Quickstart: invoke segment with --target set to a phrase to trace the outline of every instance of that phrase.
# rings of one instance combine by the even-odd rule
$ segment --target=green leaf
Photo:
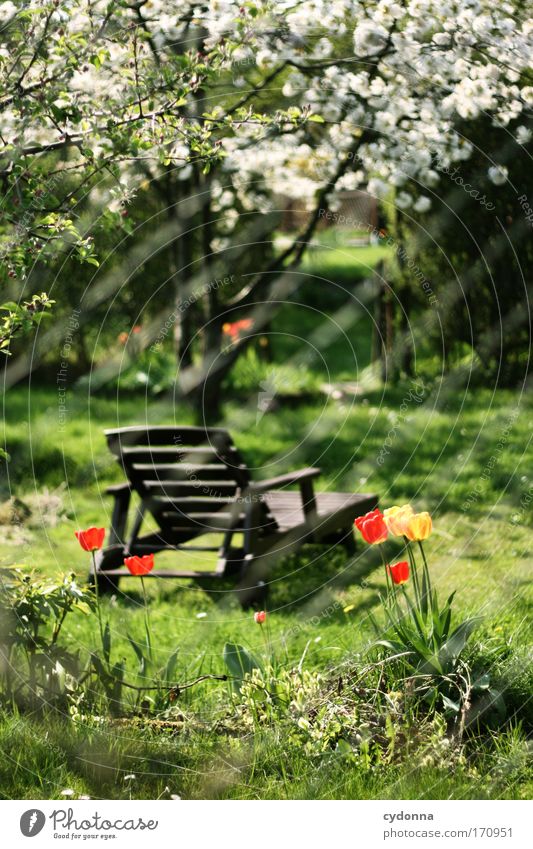
[[[110,700],[110,709],[113,714],[116,715],[120,714],[121,704],[122,686],[124,678],[124,673],[125,665],[123,660],[114,665],[112,669],[113,683],[109,690],[108,696]]]
[[[473,684],[473,690],[489,690],[491,681],[489,673],[483,673]]]
[[[233,688],[236,692],[240,692],[243,680],[246,674],[250,674],[255,669],[262,669],[260,662],[242,645],[230,643],[225,643],[223,650],[223,660],[233,680]]]
[[[104,629],[102,639],[102,646],[105,659],[108,664],[110,659],[111,645],[111,634],[110,629],[109,622],[107,622]]]
[[[474,617],[463,622],[454,630],[446,642],[442,647],[439,653],[439,658],[444,666],[448,663],[455,661],[464,649],[471,635],[481,620],[481,617]]]
[[[320,115],[316,114],[312,114],[308,116],[307,120],[312,122],[319,123],[325,123],[324,118]]]
[[[127,638],[137,657],[139,661],[139,674],[144,676],[146,672],[146,665],[147,667],[146,659],[140,647],[128,633]]]
[[[173,682],[178,657],[180,649],[178,648],[171,653],[165,666],[164,673],[164,680],[167,682]]]
[[[459,703],[453,701],[447,697],[445,695],[441,694],[443,704],[445,709],[453,711],[455,713],[459,713],[461,707]]]

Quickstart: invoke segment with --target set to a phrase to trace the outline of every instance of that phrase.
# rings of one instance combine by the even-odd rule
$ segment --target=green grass
[[[531,667],[527,649],[532,597],[530,515],[519,506],[530,485],[520,470],[528,468],[529,413],[520,414],[490,476],[480,480],[516,402],[513,393],[477,390],[440,404],[415,404],[381,467],[373,462],[385,440],[405,390],[401,387],[357,397],[354,404],[324,399],[267,413],[256,428],[253,409],[246,427],[238,428],[242,407],[226,406],[226,420],[246,458],[262,476],[306,464],[319,464],[324,471],[321,487],[379,492],[383,506],[407,499],[435,514],[435,532],[427,548],[438,589],[446,593],[456,588],[458,615],[482,611],[485,617],[479,640],[497,648],[498,668],[513,711],[521,722],[531,723]],[[508,751],[501,756],[486,742],[450,776],[428,762],[421,775],[400,762],[364,768],[360,763],[346,763],[341,772],[333,754],[321,754],[313,765],[291,749],[290,763],[284,762],[284,731],[266,728],[263,734],[234,737],[214,732],[209,724],[227,705],[226,685],[208,682],[179,702],[192,727],[177,735],[139,728],[121,734],[105,720],[102,727],[73,726],[58,716],[52,721],[6,718],[0,732],[4,754],[2,793],[7,797],[55,797],[65,788],[100,798],[157,797],[167,786],[183,797],[250,798],[421,798],[485,798],[529,794],[532,785],[526,767],[513,777],[492,781],[495,758],[514,760]],[[1,549],[3,563],[24,562],[42,572],[74,570],[83,579],[88,564],[72,533],[78,527],[109,524],[111,505],[102,490],[122,475],[108,456],[101,429],[146,419],[153,423],[191,420],[188,410],[176,411],[168,401],[151,402],[140,412],[140,398],[122,399],[118,418],[115,400],[70,396],[70,417],[61,436],[52,426],[55,398],[52,390],[12,390],[6,412],[6,438],[11,451],[10,482],[19,497],[66,483],[61,492],[67,513],[55,527],[24,529],[25,547],[4,542]],[[273,643],[289,664],[296,664],[307,645],[306,668],[331,670],[364,645],[371,635],[367,614],[375,606],[383,583],[378,563],[362,547],[351,565],[341,550],[330,552],[312,548],[280,564],[272,578],[269,602]],[[149,581],[152,620],[160,661],[179,646],[178,680],[188,680],[203,672],[222,673],[221,649],[226,640],[242,642],[258,653],[262,641],[249,613],[242,613],[229,592],[211,595],[185,583]],[[131,669],[136,662],[125,632],[141,640],[143,620],[139,586],[134,580],[124,581],[117,599],[103,603],[111,624],[115,656],[125,656]],[[68,643],[85,651],[99,644],[94,619],[75,614],[67,628]],[[527,762],[526,742],[521,738],[519,763]],[[332,615],[320,616],[320,611],[337,604]],[[138,777],[125,783],[124,776],[133,772]],[[199,565],[192,554],[187,565]]]
[[[506,729],[482,729],[451,759],[443,747],[443,728],[428,727],[422,740],[401,748],[395,758],[355,757],[326,747],[310,756],[292,737],[290,721],[244,730],[234,718],[226,683],[207,682],[182,693],[176,708],[183,718],[179,727],[156,727],[149,723],[120,725],[106,718],[83,717],[75,724],[59,712],[43,717],[5,713],[0,722],[0,794],[4,798],[59,798],[63,789],[98,798],[157,798],[175,794],[188,798],[528,798],[533,788],[529,736],[533,728],[530,642],[532,591],[531,471],[533,464],[530,431],[533,400],[514,392],[460,386],[451,374],[439,379],[421,365],[422,401],[414,400],[412,382],[382,388],[370,368],[370,322],[364,313],[349,320],[345,336],[323,334],[328,312],[342,312],[342,298],[321,309],[314,287],[320,275],[315,257],[310,295],[304,306],[290,305],[280,313],[273,339],[274,368],[285,375],[289,391],[278,390],[272,410],[257,418],[257,396],[268,367],[256,361],[241,365],[239,396],[228,393],[223,419],[258,478],[306,465],[319,465],[323,472],[318,488],[379,493],[381,506],[408,501],[433,513],[435,529],[427,547],[433,578],[442,595],[456,589],[457,616],[482,613],[484,617],[469,652],[472,665],[490,670],[508,705]],[[107,451],[102,429],[136,423],[192,423],[193,411],[169,398],[153,399],[129,392],[69,391],[66,426],[60,428],[57,397],[53,388],[34,385],[12,389],[5,400],[5,441],[11,455],[2,498],[15,494],[32,505],[34,493],[59,492],[65,509],[55,526],[40,526],[36,507],[30,523],[19,527],[0,525],[0,563],[24,563],[42,575],[72,570],[84,580],[89,564],[73,535],[78,527],[109,525],[111,504],[104,487],[122,479],[122,472]],[[305,653],[304,667],[336,682],[372,638],[368,612],[377,613],[384,578],[375,552],[361,546],[350,562],[342,549],[326,550],[310,547],[278,564],[270,577],[269,617],[274,654],[287,666],[296,666]],[[204,673],[223,673],[222,648],[225,641],[238,641],[257,653],[265,651],[260,630],[238,606],[228,584],[210,595],[185,582],[148,581],[151,620],[161,664],[178,647],[177,680],[184,682]],[[126,635],[142,640],[144,621],[139,584],[133,578],[122,582],[118,597],[103,601],[104,617],[110,621],[114,658],[126,658],[130,676],[135,677],[135,657]],[[95,618],[74,613],[66,623],[66,643],[84,653],[99,646]],[[299,382],[301,341],[322,337],[321,357],[304,361],[305,376]],[[366,248],[320,250],[331,275],[338,262],[347,285],[346,251]],[[191,568],[208,565],[195,554],[178,555]],[[324,393],[324,382],[341,388],[337,397]],[[383,248],[369,248],[369,262]],[[157,555],[168,564],[175,554]]]

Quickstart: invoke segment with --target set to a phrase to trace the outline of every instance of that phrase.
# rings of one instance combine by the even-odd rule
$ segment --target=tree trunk
[[[174,281],[174,303],[175,307],[174,340],[174,346],[179,369],[192,365],[192,348],[193,326],[191,311],[191,306],[187,301],[182,299],[181,293],[193,259],[193,241],[190,234],[184,234],[172,241],[169,252],[170,256],[169,263],[170,271]],[[188,188],[188,183],[181,184],[168,173],[167,178],[167,189],[166,198],[169,219],[177,221],[177,201],[184,196]]]
[[[400,293],[400,303],[402,308],[401,317],[401,335],[403,342],[403,348],[401,354],[401,368],[407,377],[413,377],[413,354],[412,337],[410,331],[411,299],[411,292],[406,288]]]
[[[223,377],[219,374],[218,370],[213,368],[216,364],[221,352],[221,329],[220,306],[218,291],[209,278],[209,274],[212,264],[212,230],[210,198],[209,193],[202,207],[202,235],[203,265],[206,271],[207,291],[205,296],[206,314],[206,322],[204,332],[204,346],[202,367],[204,379],[197,391],[197,399],[200,403],[196,412],[200,414],[203,420],[214,422],[218,420],[221,414],[221,385]],[[201,177],[198,181],[201,189]]]

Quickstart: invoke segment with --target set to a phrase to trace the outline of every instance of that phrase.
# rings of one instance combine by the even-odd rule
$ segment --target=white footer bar
[[[302,849],[373,849],[377,847],[453,847],[529,849],[533,846],[531,802],[493,801],[123,801],[69,800],[65,801],[5,801],[0,803],[2,824],[1,845],[7,848],[23,846],[36,848],[66,845],[133,847],[183,847],[195,849],[283,849],[291,847]]]

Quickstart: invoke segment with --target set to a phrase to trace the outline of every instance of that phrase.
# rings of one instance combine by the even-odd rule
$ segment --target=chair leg
[[[89,585],[94,587],[96,582],[99,594],[104,595],[118,591],[119,581],[119,577],[107,575],[105,571],[119,567],[123,564],[124,558],[124,548],[121,546],[115,546],[96,553],[96,572],[91,568],[89,575]]]
[[[94,589],[96,581],[99,596],[109,595],[118,591],[119,585],[119,578],[115,576],[110,576],[101,572],[96,574],[96,577],[91,570],[89,577],[89,586]]]
[[[327,535],[320,540],[320,544],[333,546],[339,544],[343,546],[349,556],[353,556],[356,552],[356,544],[352,526],[350,527]]]
[[[347,554],[351,556],[355,555],[357,546],[356,545],[355,536],[351,525],[350,528],[342,531],[341,541],[346,550]]]
[[[259,581],[253,586],[249,586],[245,587],[241,585],[235,590],[235,594],[243,610],[247,610],[253,607],[263,607],[268,595],[268,585],[263,581]]]
[[[235,593],[242,608],[247,609],[254,606],[262,606],[266,600],[268,593],[268,585],[264,579],[267,573],[267,562],[263,559],[258,560],[251,555],[246,555],[241,569],[241,577],[235,589]]]

